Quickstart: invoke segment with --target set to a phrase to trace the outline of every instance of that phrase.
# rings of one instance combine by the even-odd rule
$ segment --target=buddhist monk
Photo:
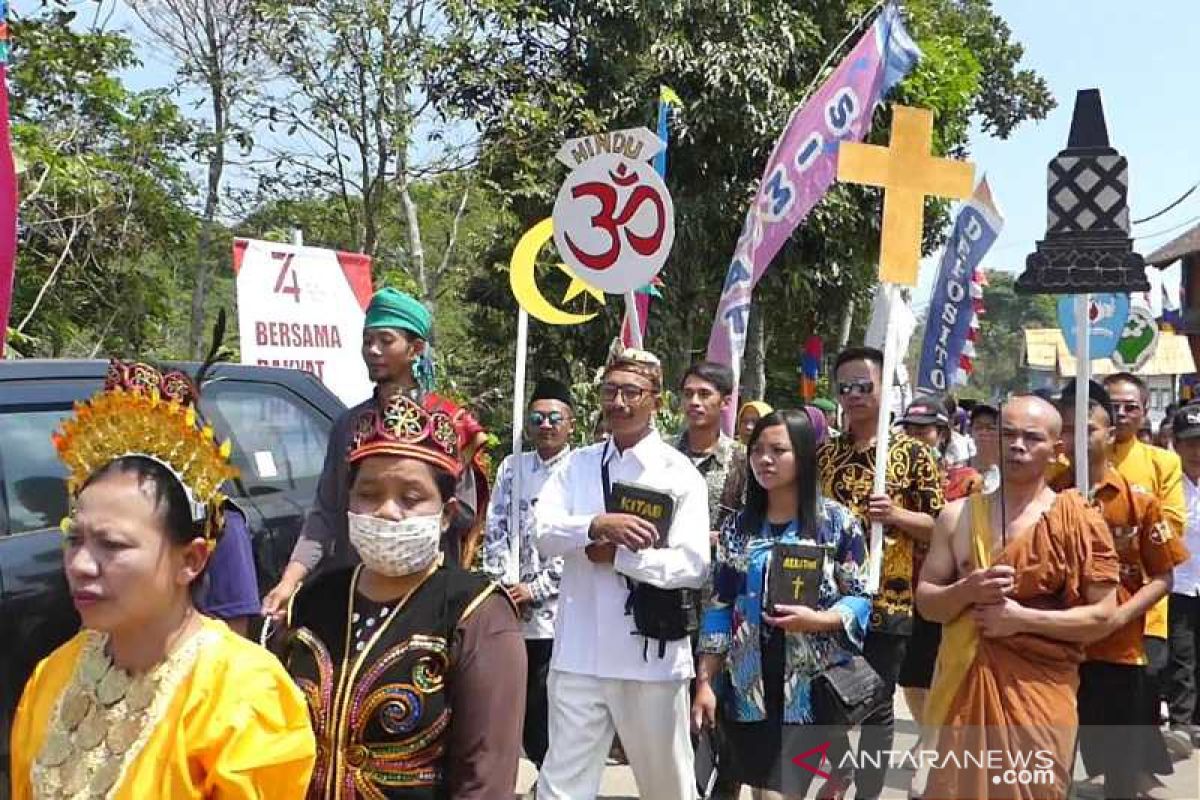
[[[968,800],[972,798],[1066,798],[1077,728],[1076,690],[1085,644],[1104,636],[1117,606],[1118,562],[1110,532],[1102,518],[1075,489],[1056,494],[1045,485],[1046,466],[1061,452],[1062,419],[1051,403],[1031,396],[1015,398],[1003,408],[1001,419],[1002,481],[1000,491],[950,503],[939,518],[918,586],[917,607],[926,618],[943,624],[943,639],[925,713],[929,726],[938,727],[937,747],[924,797],[928,800]]]

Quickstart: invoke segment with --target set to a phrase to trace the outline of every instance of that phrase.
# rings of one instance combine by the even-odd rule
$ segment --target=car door
[[[0,757],[7,768],[12,717],[23,685],[37,663],[78,631],[79,619],[71,604],[63,572],[60,522],[68,511],[64,468],[59,462],[50,438],[62,418],[70,412],[72,400],[87,395],[90,384],[82,382],[49,382],[21,393],[6,386],[0,409],[0,562],[3,566],[2,603],[0,619],[0,719]],[[20,393],[22,402],[9,401]]]
[[[231,460],[241,474],[234,487],[234,501],[245,508],[251,526],[260,593],[268,592],[281,577],[307,512],[313,501],[333,421],[328,411],[317,406],[301,393],[286,384],[252,380],[224,379],[207,384],[201,398],[201,409],[223,438],[230,438],[233,445]]]

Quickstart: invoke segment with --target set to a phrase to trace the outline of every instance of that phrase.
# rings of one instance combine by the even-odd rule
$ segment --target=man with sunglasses
[[[574,429],[573,401],[568,386],[551,378],[543,378],[536,385],[530,399],[526,421],[526,438],[534,444],[533,452],[524,452],[517,460],[510,455],[503,460],[498,470],[486,522],[483,558],[484,572],[503,584],[520,612],[528,662],[523,744],[526,756],[540,768],[548,746],[548,704],[546,684],[551,657],[562,567],[562,558],[542,558],[537,551],[533,528],[533,513],[539,494],[551,476],[564,465],[571,450],[570,439]],[[518,582],[508,586],[508,570],[514,535],[518,543]],[[518,504],[517,531],[511,531],[513,502]],[[513,477],[519,471],[519,497],[514,497]]]
[[[1118,472],[1135,488],[1152,495],[1160,501],[1163,519],[1168,523],[1175,538],[1183,539],[1186,519],[1186,504],[1184,492],[1182,464],[1178,454],[1141,442],[1137,435],[1145,422],[1149,398],[1148,388],[1142,379],[1130,373],[1123,372],[1110,375],[1103,380],[1115,417],[1115,443],[1112,450],[1111,459]],[[1168,600],[1164,598],[1146,613],[1145,635],[1146,673],[1151,689],[1145,724],[1159,724],[1160,678],[1168,663]],[[1191,754],[1191,741],[1180,732],[1170,731],[1165,738],[1175,757],[1184,758]],[[1156,788],[1160,783],[1151,776],[1146,776],[1142,789]]]
[[[886,769],[870,765],[883,762],[874,755],[891,750],[894,733],[894,692],[913,626],[913,559],[915,546],[929,543],[936,517],[945,503],[937,459],[930,447],[898,431],[890,438],[885,495],[873,495],[876,436],[881,403],[889,388],[881,385],[883,354],[873,347],[849,348],[838,355],[834,364],[835,387],[844,416],[844,435],[826,442],[817,455],[824,495],[854,510],[866,526],[879,521],[884,527],[884,553],[880,589],[875,598],[863,655],[884,682],[874,710],[863,722],[860,750],[866,757],[855,779],[855,798],[877,798],[883,789]],[[838,776],[843,783],[849,776]]]
[[[695,799],[694,757],[690,737],[688,683],[694,674],[692,651],[686,632],[679,638],[653,641],[638,632],[637,615],[627,612],[631,581],[666,590],[699,589],[710,567],[709,525],[706,483],[688,458],[660,437],[653,427],[654,413],[661,407],[662,371],[658,358],[643,350],[624,350],[605,368],[599,392],[603,414],[611,435],[607,441],[575,450],[544,487],[534,513],[538,548],[543,557],[563,559],[559,612],[548,685],[550,746],[541,770],[537,790],[538,800],[584,800],[596,797],[614,732],[619,735],[642,798]],[[671,497],[674,508],[664,538],[645,517],[609,512],[606,499],[625,483]]]

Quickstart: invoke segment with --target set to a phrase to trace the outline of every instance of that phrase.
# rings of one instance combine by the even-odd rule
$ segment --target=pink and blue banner
[[[708,344],[708,359],[731,366],[739,377],[753,289],[786,241],[836,180],[838,144],[842,141],[861,141],[870,127],[874,109],[891,88],[913,68],[921,53],[904,28],[896,5],[889,3],[839,67],[805,104],[794,111],[767,164],[755,200],[749,210],[726,279]]]
[[[926,320],[926,326],[916,384],[917,392],[945,393],[954,385],[963,381],[964,353],[969,356],[971,328],[980,302],[981,277],[976,275],[977,268],[1003,228],[1003,219],[993,201],[988,183],[985,178],[979,183],[971,199],[959,211],[950,237],[946,244],[937,275]]]

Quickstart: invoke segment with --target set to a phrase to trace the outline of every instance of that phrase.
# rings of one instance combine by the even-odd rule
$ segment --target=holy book
[[[775,544],[769,565],[766,594],[769,608],[781,605],[801,605],[817,609],[820,587],[824,572],[826,549],[816,544]]]
[[[633,483],[618,481],[612,484],[609,512],[629,514],[646,520],[655,526],[658,535],[655,542],[655,547],[666,547],[676,504],[675,497],[669,493]]]

